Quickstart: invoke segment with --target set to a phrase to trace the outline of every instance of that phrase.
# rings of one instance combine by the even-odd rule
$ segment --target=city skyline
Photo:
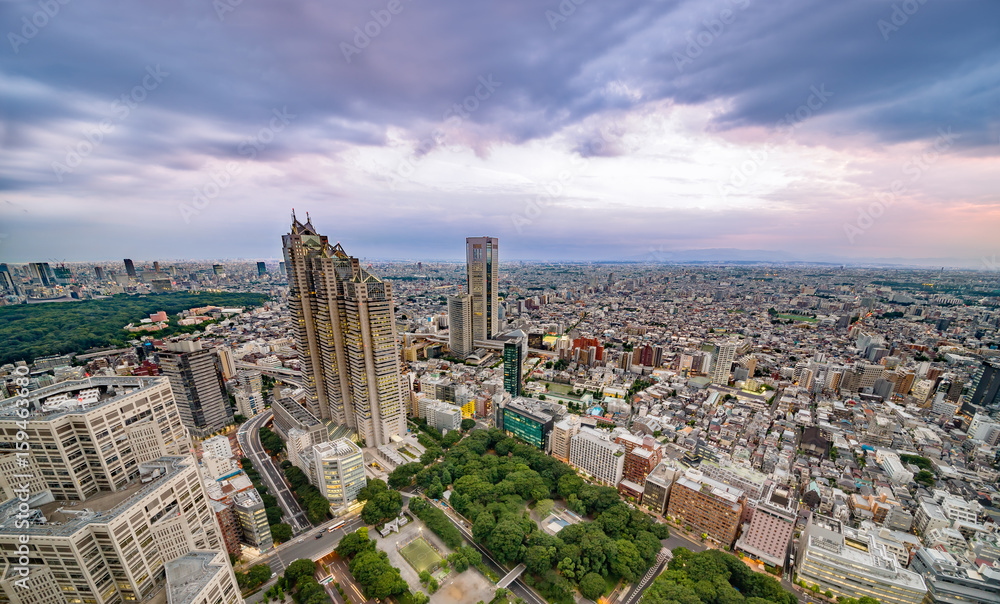
[[[200,257],[269,257],[289,206],[309,206],[316,219],[353,234],[342,242],[361,258],[461,258],[454,241],[485,230],[505,241],[505,259],[620,260],[694,249],[777,250],[794,260],[850,261],[927,259],[926,264],[978,267],[998,253],[990,238],[998,222],[995,183],[1000,145],[995,64],[1000,48],[992,29],[1000,8],[992,3],[753,3],[747,0],[713,2],[512,4],[471,10],[462,4],[378,6],[315,6],[304,2],[272,7],[225,1],[197,7],[96,7],[87,14],[63,5],[35,31],[21,31],[40,8],[31,2],[4,3],[0,10],[10,51],[0,56],[5,116],[0,123],[0,260],[15,262],[177,256],[179,250]]]

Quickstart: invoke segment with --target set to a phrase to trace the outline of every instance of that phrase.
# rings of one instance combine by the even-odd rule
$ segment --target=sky
[[[175,0],[169,1],[0,0],[0,262],[114,260],[119,259],[276,258],[293,209],[354,256],[391,259],[459,259],[467,236],[499,236],[502,260],[654,260],[692,257],[684,250],[745,250],[705,255],[865,262],[882,259],[976,267],[996,266],[1000,251],[1000,5],[996,1],[762,0],[563,0],[476,2],[449,0]]]

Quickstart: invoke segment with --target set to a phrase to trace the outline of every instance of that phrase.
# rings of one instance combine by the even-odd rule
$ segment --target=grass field
[[[783,320],[803,321],[805,322],[816,323],[817,319],[813,317],[791,314],[778,314],[777,317]]]
[[[419,573],[433,568],[440,563],[441,558],[422,537],[419,537],[402,548],[399,552],[415,570]]]

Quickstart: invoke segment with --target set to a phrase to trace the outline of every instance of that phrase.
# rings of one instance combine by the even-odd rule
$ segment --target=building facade
[[[537,448],[544,450],[548,447],[548,442],[554,421],[554,417],[538,408],[534,408],[521,402],[521,398],[496,407],[496,427],[508,435],[518,438]]]
[[[517,397],[521,396],[522,386],[522,367],[523,363],[522,346],[519,340],[505,342],[503,348],[503,363],[504,389],[513,397]]]
[[[358,259],[347,255],[339,244],[331,246],[326,237],[319,235],[309,221],[303,224],[293,217],[291,232],[282,238],[289,283],[289,309],[295,321],[295,340],[306,390],[305,407],[320,420],[327,419],[355,430],[366,446],[380,446],[405,433],[405,401],[408,394],[401,381],[395,315],[391,285],[360,266]]]
[[[315,472],[314,483],[335,509],[345,507],[356,501],[358,492],[367,485],[362,450],[349,439],[344,438],[336,441],[318,444],[313,447]]]
[[[463,359],[472,353],[474,349],[474,344],[472,322],[473,315],[472,308],[472,296],[468,294],[459,294],[447,296],[448,310],[449,348],[454,356]]]
[[[159,353],[162,372],[169,379],[172,390],[177,400],[182,422],[192,433],[201,436],[218,430],[233,422],[233,414],[219,376],[215,362],[215,356],[211,350],[203,349],[200,341],[185,340],[166,344],[167,350]]]
[[[467,287],[472,300],[472,328],[474,340],[489,340],[500,332],[499,318],[498,277],[499,271],[498,238],[485,237],[471,237],[466,239],[467,257]]]
[[[264,504],[260,495],[254,487],[236,494],[233,498],[233,511],[241,530],[243,541],[261,551],[270,549],[273,544]]]
[[[616,487],[621,480],[624,468],[625,456],[625,450],[623,446],[613,441],[608,433],[584,426],[577,434],[572,437],[570,447],[570,463],[605,485]]]
[[[784,568],[786,555],[793,536],[797,517],[798,503],[797,497],[790,487],[770,482],[766,486],[761,498],[753,512],[752,519],[736,544],[736,549],[762,561],[768,566]]]
[[[735,540],[739,529],[746,496],[742,490],[719,482],[707,477],[700,470],[690,469],[675,480],[671,488],[667,514],[676,518],[681,522],[691,525],[722,544],[731,546]]]

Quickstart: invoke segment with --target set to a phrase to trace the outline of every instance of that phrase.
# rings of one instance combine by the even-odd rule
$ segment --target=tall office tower
[[[333,442],[324,442],[313,446],[314,462],[312,466],[314,470],[313,483],[328,500],[334,509],[343,508],[356,501],[358,493],[367,483],[362,450],[347,437]]]
[[[238,523],[242,530],[242,537],[245,542],[261,551],[269,549],[273,546],[273,542],[264,504],[260,495],[254,487],[236,494],[233,498],[233,509]]]
[[[22,577],[10,568],[0,578],[0,601],[28,603],[74,603],[112,604],[124,602],[155,602],[160,590],[171,592],[178,582],[171,574],[171,568],[191,555],[204,554],[223,563],[212,569],[200,568],[220,588],[220,594],[207,601],[234,604],[242,601],[233,571],[223,553],[225,546],[193,458],[189,455],[164,456],[129,467],[130,480],[113,491],[103,490],[89,493],[79,506],[69,505],[55,489],[33,494],[26,502],[14,497],[0,505],[0,549],[12,556],[21,547],[27,560],[27,590],[18,582]],[[68,439],[67,432],[60,432],[49,450],[38,445],[38,451],[57,452]],[[51,486],[65,490],[63,482],[73,478],[56,474],[47,478]],[[65,473],[70,463],[87,466],[87,462],[78,457],[61,468]],[[110,402],[98,406],[101,421]],[[120,435],[124,429],[119,415],[114,421]],[[135,401],[141,398],[134,393],[123,397]],[[134,418],[143,415],[133,410],[126,413]],[[98,442],[84,442],[100,451]],[[137,391],[151,396],[150,387]],[[144,420],[156,427],[155,420]],[[112,456],[111,450],[99,455]],[[180,582],[193,580],[192,575]],[[113,434],[108,442],[116,442]]]
[[[16,292],[17,289],[15,285],[13,277],[7,264],[5,263],[0,263],[0,290],[4,290]]]
[[[180,455],[188,450],[188,437],[180,420],[176,403],[168,381],[163,378],[92,377],[87,379],[61,382],[33,391],[28,400],[31,415],[25,420],[20,417],[13,397],[0,402],[0,429],[12,435],[22,430],[31,435],[30,465],[37,471],[27,472],[19,465],[17,452],[11,448],[0,456],[0,483],[6,496],[12,496],[5,487],[26,482],[15,475],[31,474],[39,478],[28,487],[32,495],[48,488],[59,500],[82,500],[101,492],[118,492],[138,476],[140,465],[166,455]]]
[[[453,355],[463,359],[473,352],[472,307],[472,297],[468,294],[448,295],[449,333],[449,347]]]
[[[258,276],[263,276],[267,272],[265,263],[263,262],[257,262],[257,268]]]
[[[56,282],[55,276],[49,264],[44,263],[29,263],[27,266],[28,275],[32,282],[48,287],[54,286]]]
[[[154,273],[160,273],[160,268],[159,263],[158,261],[154,261]]]
[[[971,416],[979,409],[986,409],[994,411],[1000,408],[1000,363],[983,361],[974,374],[970,390],[972,394],[962,406],[963,412]]]
[[[519,339],[504,342],[503,355],[504,389],[514,397],[521,397],[523,355],[522,354],[523,348]]]
[[[223,266],[223,265],[218,264],[214,264],[213,267],[213,272],[216,276],[220,276],[224,277],[225,275],[225,270]]]
[[[132,259],[124,259],[124,264],[128,277],[134,279],[137,277],[134,265]]]
[[[472,298],[472,320],[473,336],[475,340],[483,340],[492,339],[500,330],[498,318],[499,309],[498,292],[498,274],[499,270],[498,239],[484,236],[467,238],[467,289]]]
[[[360,266],[358,259],[347,255],[340,245],[331,246],[326,236],[319,235],[308,218],[305,223],[298,222],[293,213],[291,232],[283,237],[283,248],[289,283],[289,308],[295,321],[295,336],[306,393],[305,406],[313,415],[355,429],[367,447],[388,444],[393,437],[405,434],[405,401],[408,394],[401,383],[395,315],[391,286]]]
[[[99,281],[103,281],[104,280],[104,276],[103,269],[99,266],[94,266],[95,275],[97,280]]]
[[[286,271],[286,266],[285,262],[279,262],[279,273],[283,275],[285,275]]]
[[[731,367],[736,355],[738,343],[733,341],[726,341],[716,345],[714,353],[715,361],[711,376],[711,382],[716,384],[727,385],[729,381]]]
[[[220,346],[215,349],[215,351],[219,359],[220,371],[224,381],[228,381],[237,375],[237,371],[235,365],[235,360],[232,349],[226,346]]]
[[[186,427],[198,436],[206,435],[222,428],[232,421],[233,414],[223,389],[215,363],[214,355],[211,349],[203,349],[200,341],[181,341],[166,343],[167,351],[158,353],[163,374],[167,376],[174,394],[177,398],[181,421]]]

